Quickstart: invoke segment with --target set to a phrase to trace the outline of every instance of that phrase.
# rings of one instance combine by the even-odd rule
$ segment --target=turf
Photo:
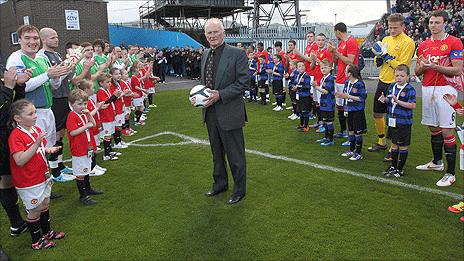
[[[98,202],[96,206],[84,207],[77,201],[78,193],[74,183],[55,184],[53,190],[65,196],[51,203],[52,226],[67,233],[67,238],[58,242],[55,249],[40,251],[30,251],[30,236],[26,234],[11,240],[7,235],[7,221],[4,214],[0,215],[2,227],[1,243],[13,260],[134,260],[152,259],[165,260],[265,260],[326,259],[439,260],[463,260],[463,223],[458,220],[459,216],[447,211],[446,207],[457,202],[453,198],[395,186],[331,171],[263,157],[252,154],[247,154],[247,195],[244,201],[234,206],[224,205],[231,191],[209,199],[202,194],[211,186],[212,163],[209,146],[197,144],[179,146],[151,147],[131,146],[123,151],[119,161],[98,163],[110,170],[104,176],[91,179],[95,188],[105,190],[104,195],[94,197]],[[388,166],[382,162],[383,153],[369,153],[365,150],[375,139],[372,120],[367,116],[371,132],[366,135],[364,149],[365,159],[353,163],[339,155],[346,149],[338,145],[343,141],[337,139],[337,146],[322,148],[314,141],[321,136],[313,132],[304,134],[294,131],[295,122],[287,119],[289,111],[273,112],[271,105],[247,104],[249,122],[244,130],[247,148],[377,176]],[[201,110],[189,106],[186,90],[160,92],[156,97],[157,108],[148,113],[147,125],[138,128],[138,134],[125,140],[129,141],[166,131],[175,132],[206,140],[207,132],[201,121]],[[436,189],[435,183],[444,173],[416,171],[414,167],[430,160],[431,152],[427,128],[420,125],[420,102],[416,111],[411,150],[405,171],[406,175],[400,181]],[[167,135],[143,140],[136,144],[181,143],[181,138]],[[463,173],[459,171],[457,184],[440,190],[463,194]],[[367,107],[371,108],[372,99],[370,94]]]

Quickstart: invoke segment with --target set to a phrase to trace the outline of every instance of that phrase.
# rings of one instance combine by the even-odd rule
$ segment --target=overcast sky
[[[330,0],[322,1],[300,0],[300,10],[305,10],[306,17],[302,18],[302,22],[334,22],[336,13],[336,22],[344,22],[348,25],[352,25],[380,18],[383,13],[387,12],[386,0],[366,1],[338,1]],[[147,1],[119,1],[109,0],[108,7],[108,12],[109,22],[115,23],[133,21],[139,19],[139,6],[145,3]],[[247,25],[247,19],[243,15],[242,20],[238,19],[237,21]],[[274,18],[275,22],[280,22],[275,14]]]

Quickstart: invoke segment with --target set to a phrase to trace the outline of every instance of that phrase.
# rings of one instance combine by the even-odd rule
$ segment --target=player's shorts
[[[275,95],[279,95],[283,93],[283,82],[278,80],[274,80],[276,81],[272,81],[272,86],[273,94]]]
[[[385,97],[386,96],[388,95],[388,91],[390,84],[386,83],[383,82],[379,80],[378,82],[376,91],[374,97],[374,101],[373,112],[376,113],[387,113],[387,103],[383,103],[379,101],[378,100],[380,96],[381,96],[383,92]]]
[[[114,121],[112,122],[103,122],[102,125],[103,128],[101,132],[100,133],[101,138],[104,138],[106,136],[110,136],[115,132],[115,128]]]
[[[289,91],[289,95],[291,100],[293,104],[296,104],[297,103],[296,96],[296,91],[290,90]]]
[[[66,122],[68,115],[71,110],[68,101],[68,97],[63,97],[65,98],[53,98],[53,104],[51,108],[53,112],[55,119],[56,132],[66,128]]]
[[[411,137],[411,125],[399,125],[396,127],[388,127],[387,136],[388,139],[391,139],[393,145],[394,144],[395,144],[399,146],[408,146],[410,145]]]
[[[361,111],[352,111],[348,112],[348,116],[347,120],[348,126],[348,130],[353,132],[357,135],[367,133],[367,127],[364,110],[359,110]]]
[[[6,127],[2,128],[4,127],[0,128],[0,162],[2,162],[2,166],[0,169],[0,176],[7,175],[11,175],[11,171],[9,162],[10,158],[10,152],[9,148],[8,143],[9,132]]]
[[[289,80],[284,78],[283,79],[283,86],[284,88],[288,88],[288,86]]]
[[[123,122],[124,124],[125,118],[125,114],[124,113],[118,114],[115,116],[115,122],[114,120],[115,126],[119,127],[122,126]]]
[[[301,97],[301,95],[297,101],[297,111],[300,112],[309,112],[311,108],[311,98],[308,96]]]
[[[143,106],[144,98],[145,97],[141,97],[139,98],[133,98],[132,102],[135,107]]]
[[[155,94],[156,90],[155,92],[155,87],[151,87],[153,88],[150,88],[147,90],[149,94]]]
[[[451,86],[447,85],[448,86],[422,86],[422,124],[428,126],[444,128],[455,128],[456,126],[455,120],[456,114],[454,110],[443,98],[443,94],[451,94],[458,95],[457,90]]]
[[[78,156],[72,156],[72,163],[73,175],[78,176],[84,176],[89,175],[89,174],[91,170],[91,158],[87,155],[83,156],[76,157]]]
[[[333,122],[334,120],[334,115],[335,115],[334,111],[326,111],[320,110],[322,121],[327,122]]]
[[[338,92],[343,92],[344,86],[344,84],[341,84],[335,83],[335,91]],[[340,98],[336,98],[336,105],[339,106],[343,106],[344,102],[344,99]]]
[[[46,147],[49,148],[54,146],[56,142],[56,133],[55,118],[53,112],[50,108],[48,109],[37,108],[36,111],[37,117],[36,124],[42,131],[46,133],[46,134],[45,138],[47,142]]]
[[[40,184],[29,187],[23,188],[16,188],[18,194],[25,206],[26,210],[32,210],[40,206],[45,199],[50,197],[53,182],[51,178],[47,179],[47,180]]]

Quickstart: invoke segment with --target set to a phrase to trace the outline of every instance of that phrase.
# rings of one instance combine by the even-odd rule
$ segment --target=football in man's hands
[[[206,102],[206,100],[210,95],[209,91],[210,89],[205,87],[204,85],[197,85],[193,87],[190,92],[189,99],[192,105],[196,107],[203,108]]]

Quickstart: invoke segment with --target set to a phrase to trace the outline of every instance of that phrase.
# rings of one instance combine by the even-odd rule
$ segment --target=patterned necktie
[[[213,84],[213,71],[214,57],[215,51],[213,50],[212,49],[206,63],[205,74],[205,83],[206,87],[210,89],[214,89]]]

